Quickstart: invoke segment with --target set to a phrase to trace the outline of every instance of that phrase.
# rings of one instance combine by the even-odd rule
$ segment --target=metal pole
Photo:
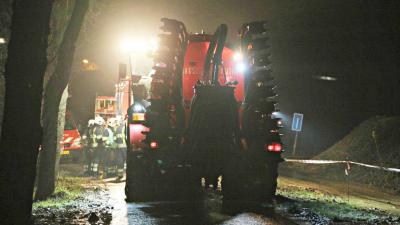
[[[375,147],[378,159],[381,167],[383,167],[383,163],[380,153],[378,144],[377,139],[376,131],[374,129],[372,132],[372,137],[374,141],[375,145]]]
[[[300,132],[296,131],[294,142],[293,147],[292,156],[295,156],[296,152],[297,143],[298,137],[298,133]]]
[[[350,191],[349,184],[349,175],[346,176],[347,180],[347,201],[349,204],[349,189]]]
[[[97,103],[98,92],[95,92],[95,104],[94,109],[96,109]],[[94,117],[96,117],[96,110],[94,110]]]
[[[132,63],[131,57],[131,53],[128,53],[129,66],[130,74],[130,78],[133,74]]]
[[[133,54],[129,53],[129,59],[130,75],[128,81],[128,108],[131,106],[132,100],[131,92],[131,88],[132,82],[131,84],[132,78],[133,74],[134,76],[134,71],[132,67],[133,66],[132,63],[132,58],[131,60],[132,55]],[[133,61],[135,62],[135,58]]]
[[[120,92],[121,90],[121,85],[120,87],[121,81],[120,74],[119,74],[118,73],[118,77],[115,94],[116,104],[117,102],[116,109],[116,115],[119,116],[120,116],[121,113],[122,115],[121,108],[122,110],[121,104],[122,106],[121,96],[120,98],[121,94]],[[119,72],[120,73],[120,70]]]
[[[349,204],[349,196],[350,188],[349,184],[350,178],[350,166],[349,159],[350,158],[346,157],[346,162],[347,160],[345,171],[347,186],[347,201]]]
[[[128,109],[130,107],[132,102],[131,89],[131,78],[129,78],[128,83],[128,96],[129,94],[128,103]]]

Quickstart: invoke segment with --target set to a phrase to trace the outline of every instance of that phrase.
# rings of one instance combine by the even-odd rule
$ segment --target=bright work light
[[[239,62],[243,60],[243,57],[242,53],[238,52],[235,52],[233,56],[233,59],[235,62]]]
[[[236,73],[237,72],[242,73],[246,71],[247,67],[247,65],[243,62],[238,62],[235,66]]]

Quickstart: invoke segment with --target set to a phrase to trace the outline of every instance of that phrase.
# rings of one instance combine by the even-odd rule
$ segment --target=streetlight
[[[5,38],[1,37],[0,38],[0,44],[5,44],[6,42]]]
[[[87,59],[83,59],[82,62],[84,64],[88,64],[89,62],[89,60]]]

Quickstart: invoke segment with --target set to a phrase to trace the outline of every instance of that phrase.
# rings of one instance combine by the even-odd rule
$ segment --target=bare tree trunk
[[[47,180],[47,182],[51,182],[49,179],[48,174],[42,173],[38,170],[48,169],[45,171],[54,173],[54,182],[56,178],[58,171],[61,149],[61,144],[56,144],[61,142],[63,136],[65,121],[65,117],[66,107],[68,95],[68,85],[64,91],[61,98],[59,105],[58,114],[57,118],[54,117],[48,118],[49,121],[55,119],[52,124],[50,123],[53,128],[58,131],[55,133],[51,133],[46,137],[44,134],[42,140],[43,145],[50,142],[55,138],[55,145],[57,146],[54,152],[49,151],[45,152],[41,151],[39,152],[37,172],[37,186],[41,185],[42,188],[37,188],[35,195],[35,200],[41,200],[51,195],[54,191],[55,187],[54,185],[49,187],[42,187],[47,183],[42,180]],[[45,193],[49,193],[48,196],[41,198],[37,197],[39,192]],[[52,160],[53,154],[55,158],[54,163],[49,163],[54,160]],[[54,165],[54,169],[46,168]],[[42,181],[39,184],[39,180]]]
[[[57,143],[59,143],[62,141],[64,130],[65,122],[65,118],[67,102],[69,93],[68,90],[68,86],[67,86],[64,91],[59,105],[58,122],[57,137]],[[59,165],[61,154],[62,148],[60,147],[56,150],[58,150],[56,153],[55,170],[55,174],[57,175],[59,171]]]
[[[0,218],[1,224],[26,225],[31,223],[32,200],[35,171],[38,150],[41,140],[41,126],[40,122],[43,81],[47,63],[47,52],[49,29],[49,23],[53,0],[34,1],[30,0],[14,0],[11,30],[11,38],[8,48],[8,57],[5,72],[6,90],[2,133],[0,147]]]
[[[81,27],[86,13],[89,6],[89,0],[76,0],[70,21],[67,27],[57,55],[57,61],[55,71],[48,82],[45,90],[44,99],[43,122],[43,134],[42,149],[40,152],[40,161],[38,170],[37,191],[36,189],[35,199],[39,200],[47,198],[54,192],[55,186],[55,168],[59,143],[57,139],[58,119],[60,102],[63,92],[68,84],[75,50],[75,44],[78,38]]]

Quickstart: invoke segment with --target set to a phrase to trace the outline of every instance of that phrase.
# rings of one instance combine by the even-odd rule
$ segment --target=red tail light
[[[158,143],[156,141],[152,141],[151,143],[150,141],[150,148],[153,149],[159,148],[158,147]]]
[[[281,152],[282,150],[282,145],[280,143],[274,142],[265,146],[267,151],[272,152]]]

